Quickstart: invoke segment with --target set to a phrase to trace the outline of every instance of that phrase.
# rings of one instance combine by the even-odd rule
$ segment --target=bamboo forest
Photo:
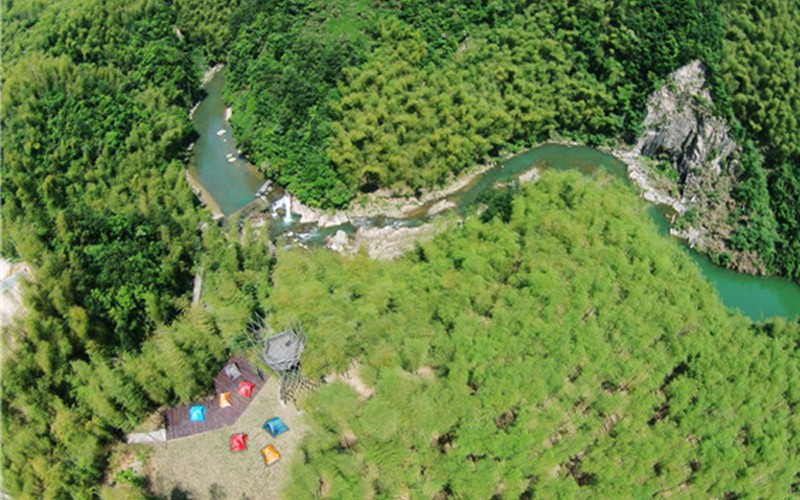
[[[1,497],[18,499],[307,498],[500,499],[561,498],[788,498],[800,495],[800,5],[796,0],[136,0],[2,0],[2,83],[0,153]]]

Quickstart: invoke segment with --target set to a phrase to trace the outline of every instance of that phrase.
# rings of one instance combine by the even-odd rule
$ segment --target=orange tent
[[[232,406],[230,398],[230,392],[224,392],[219,394],[219,406],[220,408],[224,408],[231,407]]]
[[[247,381],[243,381],[239,383],[238,393],[244,397],[249,398],[252,396],[253,391],[256,386],[252,383]]]
[[[231,451],[242,451],[247,449],[246,443],[247,439],[247,434],[243,433],[235,434],[230,436],[230,443]]]
[[[271,465],[280,460],[281,456],[279,452],[275,449],[274,445],[271,444],[261,450],[261,452],[264,457],[266,465]]]

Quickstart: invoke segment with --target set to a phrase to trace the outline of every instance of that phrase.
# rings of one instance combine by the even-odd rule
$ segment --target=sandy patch
[[[367,385],[360,376],[360,365],[357,363],[353,363],[348,371],[343,374],[336,373],[325,376],[325,382],[329,384],[338,381],[348,385],[356,391],[362,399],[368,399],[376,393],[375,389]]]
[[[370,258],[378,260],[389,260],[397,258],[412,249],[419,243],[423,243],[432,240],[436,234],[445,230],[450,225],[444,224],[429,223],[418,227],[403,227],[397,228],[389,226],[385,227],[359,228],[346,251],[354,253],[363,247],[367,252]]]
[[[224,216],[217,202],[196,178],[186,169],[186,179],[195,195],[201,202],[211,213],[214,220],[222,219]]]
[[[445,199],[441,199],[430,207],[428,210],[428,216],[432,216],[456,207],[456,203],[450,200]]]
[[[25,312],[22,299],[22,283],[32,278],[32,272],[26,263],[12,263],[5,259],[0,258],[0,327],[4,326],[11,323],[15,317]]]
[[[518,178],[521,183],[533,182],[537,180],[539,176],[538,168],[535,167],[521,174]]]
[[[415,373],[420,377],[425,380],[433,380],[436,375],[436,368],[432,366],[423,366],[418,368]]]
[[[218,64],[208,69],[204,74],[202,81],[202,85],[206,84],[212,80],[216,74],[224,68],[224,64]]]

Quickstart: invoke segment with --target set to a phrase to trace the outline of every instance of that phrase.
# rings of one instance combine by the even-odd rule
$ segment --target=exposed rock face
[[[705,86],[705,71],[700,61],[695,61],[674,72],[670,77],[669,83],[652,94],[648,101],[646,117],[643,126],[646,131],[640,138],[635,149],[641,155],[655,159],[669,161],[678,171],[684,197],[692,197],[697,186],[699,176],[720,176],[734,158],[737,147],[729,132],[726,122],[714,116],[711,108],[712,100],[709,90]]]
[[[12,263],[6,259],[0,258],[0,327],[4,327],[12,322],[15,317],[25,314],[25,307],[22,301],[22,282],[32,280],[33,273],[29,265],[25,263]]]
[[[362,248],[366,251],[370,258],[380,260],[389,260],[397,258],[413,248],[418,243],[422,243],[431,239],[446,228],[446,224],[429,223],[418,227],[360,227],[351,238],[343,231],[338,231],[326,241],[326,246],[335,251],[346,254],[354,254]]]
[[[711,94],[705,84],[705,69],[699,61],[694,61],[671,74],[666,85],[652,94],[648,100],[646,117],[643,124],[644,131],[633,148],[626,151],[615,151],[616,155],[628,164],[629,177],[641,188],[645,198],[654,203],[670,205],[681,216],[670,232],[704,251],[718,253],[730,253],[733,265],[744,271],[757,272],[763,270],[763,265],[755,255],[732,252],[727,244],[734,230],[730,220],[737,206],[731,194],[736,182],[734,173],[739,161],[740,150],[731,136],[727,122],[713,114]]]

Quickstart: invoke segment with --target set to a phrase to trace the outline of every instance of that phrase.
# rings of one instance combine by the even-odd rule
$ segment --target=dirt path
[[[353,363],[348,371],[342,374],[334,373],[326,376],[325,380],[328,384],[339,381],[352,387],[359,395],[363,399],[368,399],[373,396],[376,392],[374,388],[368,386],[363,380],[360,375],[360,365],[357,363]]]

